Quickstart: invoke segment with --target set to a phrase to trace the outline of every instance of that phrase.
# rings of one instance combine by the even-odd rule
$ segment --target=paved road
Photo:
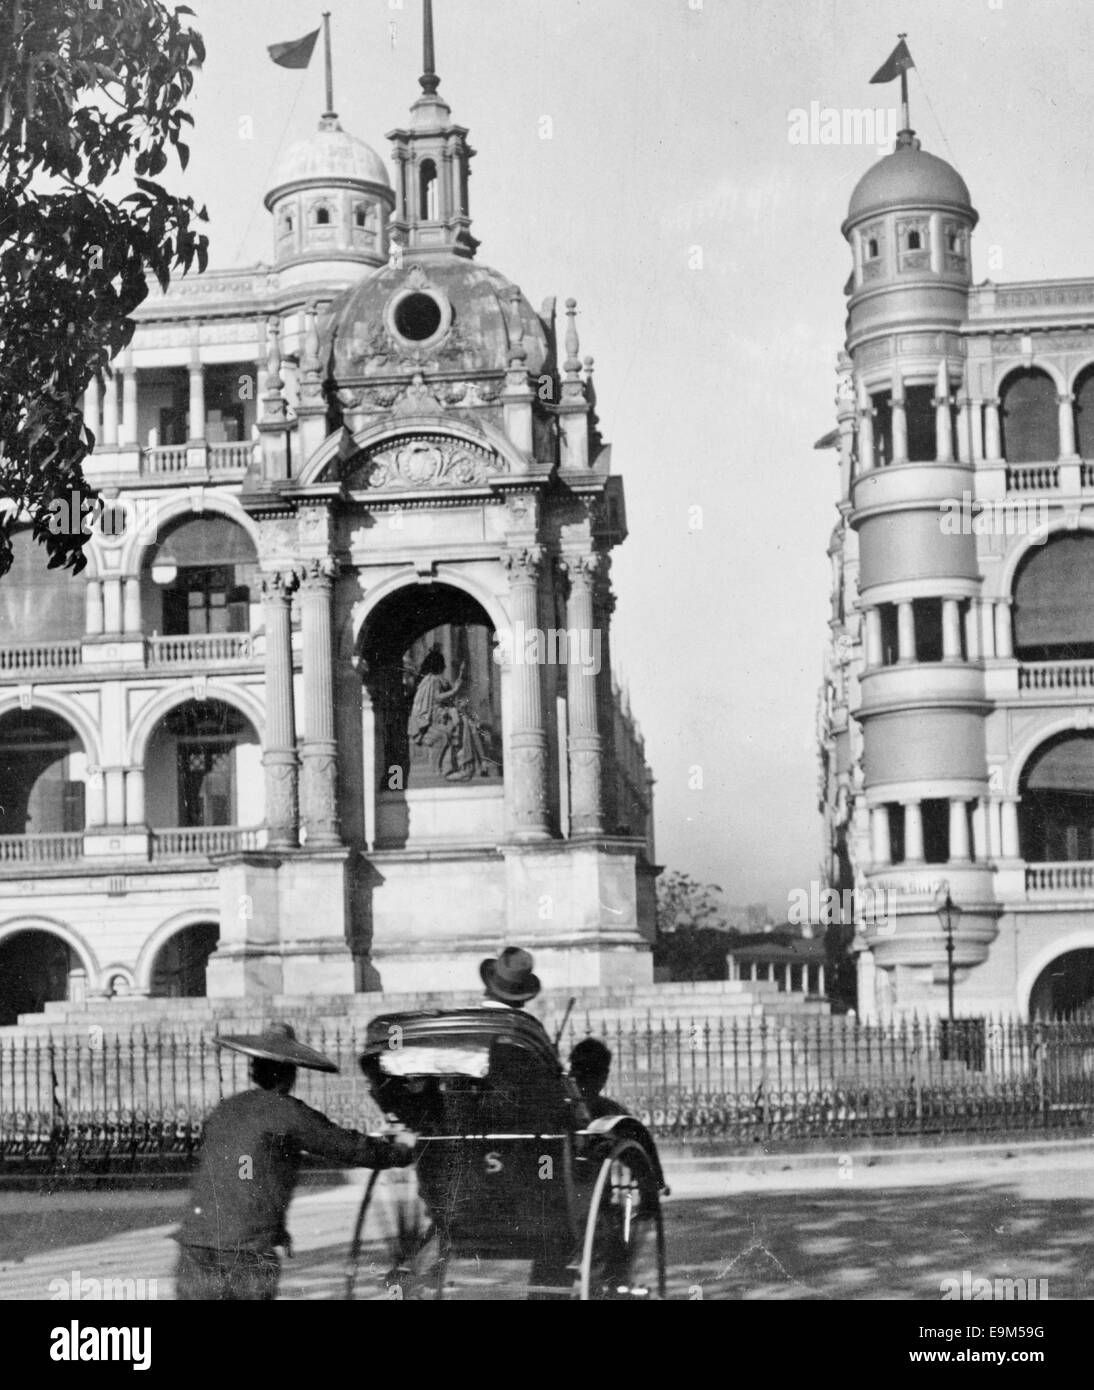
[[[714,1299],[939,1299],[942,1281],[969,1271],[971,1277],[1047,1279],[1050,1299],[1094,1298],[1094,1153],[1064,1150],[1014,1156],[967,1151],[925,1162],[870,1163],[869,1157],[850,1155],[805,1168],[768,1162],[760,1173],[740,1164],[708,1169],[690,1166],[668,1171],[674,1193],[665,1206],[672,1297]],[[173,1229],[182,1194],[118,1193],[64,1193],[48,1197],[0,1192],[0,1299],[67,1297],[76,1271],[86,1297],[96,1292],[87,1280],[155,1279],[158,1299],[173,1297]],[[341,1297],[345,1251],[366,1173],[354,1173],[345,1184],[300,1193],[290,1214],[297,1255],[284,1269],[282,1298],[328,1299]],[[452,1271],[469,1298],[522,1297],[513,1266],[479,1266],[464,1262]],[[385,1297],[368,1265],[378,1270],[383,1251],[373,1249],[364,1256],[358,1297]]]

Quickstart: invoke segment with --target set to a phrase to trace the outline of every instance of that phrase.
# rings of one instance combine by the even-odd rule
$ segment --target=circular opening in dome
[[[394,308],[394,324],[397,331],[403,338],[416,342],[424,341],[432,337],[440,328],[442,320],[442,310],[437,301],[428,294],[419,292],[406,295]]]

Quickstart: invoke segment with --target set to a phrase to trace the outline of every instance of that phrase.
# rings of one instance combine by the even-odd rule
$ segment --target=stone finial
[[[282,393],[284,383],[281,373],[282,362],[280,338],[280,321],[277,315],[270,315],[267,320],[267,345],[266,350],[267,384],[263,396],[264,422],[283,421],[286,416],[286,403]]]
[[[566,302],[567,326],[565,336],[566,359],[564,363],[564,369],[568,379],[577,379],[581,368],[579,339],[576,324],[576,315],[577,307],[575,298],[568,298]]]

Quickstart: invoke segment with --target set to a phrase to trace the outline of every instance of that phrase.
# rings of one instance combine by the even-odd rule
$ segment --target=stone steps
[[[481,990],[448,993],[394,994],[373,993],[342,996],[273,996],[262,1005],[229,999],[92,999],[78,1003],[49,1003],[42,1013],[21,1016],[17,1026],[0,1028],[0,1038],[43,1035],[75,1036],[97,1026],[109,1035],[143,1029],[150,1032],[232,1031],[234,1027],[276,1017],[310,1029],[362,1028],[377,1014],[475,1006],[481,1001]],[[762,1018],[780,1026],[832,1018],[828,1003],[799,994],[779,992],[771,982],[720,981],[575,990],[571,1024],[575,1030],[610,1030],[627,1026],[685,1025],[694,1020],[751,1023],[754,1028]],[[561,1021],[569,996],[558,990],[534,1010],[553,1034]]]

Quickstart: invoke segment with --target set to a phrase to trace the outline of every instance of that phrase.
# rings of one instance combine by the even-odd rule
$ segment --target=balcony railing
[[[1073,892],[1094,892],[1094,861],[1076,861],[1049,863],[1031,863],[1026,866],[1026,893]]]
[[[1061,692],[1086,691],[1094,689],[1094,660],[1058,661],[1023,663],[1018,669],[1018,680],[1019,690],[1043,692]]]
[[[167,636],[148,639],[148,658],[150,664],[184,664],[230,660],[248,660],[254,657],[254,636],[249,633],[228,633],[224,634]]]
[[[263,827],[250,828],[230,827],[200,827],[196,828],[154,830],[152,838],[152,859],[159,859],[219,854],[260,849],[265,844],[266,833]]]
[[[70,862],[80,859],[83,854],[84,833],[64,833],[17,835],[0,836],[0,864],[33,864]]]
[[[252,441],[211,443],[208,447],[208,467],[211,472],[228,472],[245,470],[250,464],[254,445]]]
[[[153,475],[172,474],[184,471],[187,465],[187,446],[158,446],[148,448],[143,451],[143,458],[146,466],[144,470]]]
[[[1006,471],[1006,488],[1008,492],[1040,492],[1058,490],[1060,485],[1060,470],[1057,464],[1029,464],[1025,465],[1008,465]]]
[[[72,669],[80,665],[82,645],[78,642],[59,642],[0,648],[0,673],[13,673],[47,670],[51,671]]]

